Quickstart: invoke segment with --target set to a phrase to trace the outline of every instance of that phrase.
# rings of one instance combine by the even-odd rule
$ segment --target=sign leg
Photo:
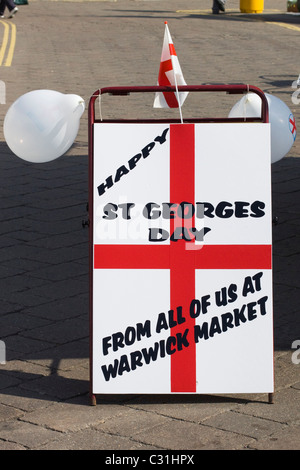
[[[268,397],[269,404],[273,404],[274,402],[274,393],[270,393],[269,392]]]
[[[90,401],[90,405],[92,406],[96,406],[97,404],[96,396],[94,394],[90,394],[90,398],[89,396]]]

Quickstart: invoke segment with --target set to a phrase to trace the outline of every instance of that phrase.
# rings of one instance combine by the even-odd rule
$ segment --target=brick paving
[[[300,147],[297,140],[287,157],[272,166],[273,211],[279,222],[273,228],[274,280],[275,402],[271,406],[264,395],[212,396],[132,396],[103,397],[96,407],[89,406],[88,231],[82,227],[82,220],[87,219],[86,204],[88,197],[87,114],[85,110],[76,142],[66,155],[55,161],[40,165],[27,163],[12,155],[5,142],[1,125],[0,134],[0,180],[1,184],[0,217],[0,338],[6,345],[6,364],[0,365],[0,450],[149,450],[155,453],[164,450],[193,450],[300,449],[300,364],[292,363],[292,343],[300,339],[299,300],[299,219]],[[11,67],[0,66],[1,79],[6,83],[6,104],[0,104],[1,123],[10,104],[25,92],[41,88],[79,94],[87,101],[97,88],[116,85],[156,85],[165,19],[169,25],[186,81],[190,84],[213,83],[249,83],[281,98],[291,109],[300,123],[300,105],[292,102],[293,84],[300,72],[297,52],[300,30],[300,16],[286,14],[286,1],[265,0],[264,15],[240,15],[238,0],[228,1],[226,14],[210,15],[211,1],[168,0],[65,1],[29,0],[29,5],[20,6],[18,15],[12,20],[16,26],[16,42]],[[115,102],[103,103],[103,112],[118,117],[138,113],[156,116],[151,103],[125,102],[126,98],[117,98]],[[230,109],[227,98],[204,97],[185,105],[184,113],[225,114]],[[0,21],[0,35],[5,31]]]

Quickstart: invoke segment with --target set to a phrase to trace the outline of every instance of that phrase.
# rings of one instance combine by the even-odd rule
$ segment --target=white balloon
[[[31,162],[38,163],[49,162],[63,155],[73,144],[78,132],[81,117],[85,108],[84,101],[80,96],[72,94],[65,94],[51,90],[36,90],[27,93],[18,98],[10,107],[5,116],[3,129],[6,142],[13,153],[22,159]]]
[[[291,111],[283,101],[272,95],[265,93],[268,102],[269,110],[269,119],[271,126],[271,163],[278,161],[284,157],[290,150],[296,138],[296,128],[295,119]],[[260,97],[254,93],[248,93],[234,105],[229,114],[229,117],[261,117],[261,106],[262,102]]]

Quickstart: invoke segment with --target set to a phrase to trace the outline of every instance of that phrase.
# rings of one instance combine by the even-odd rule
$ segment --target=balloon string
[[[244,123],[246,120],[246,106],[247,96],[245,100],[244,99],[243,107],[243,111]]]
[[[249,91],[249,84],[247,84],[247,93],[246,100],[244,100],[244,107],[243,105],[244,109],[244,123],[246,120],[246,103],[248,99]]]
[[[101,104],[102,104],[101,101],[102,95],[101,97],[100,89],[99,92],[99,107],[100,121],[103,121],[102,113]]]

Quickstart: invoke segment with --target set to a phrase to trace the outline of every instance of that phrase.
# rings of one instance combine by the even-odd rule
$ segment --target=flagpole
[[[181,122],[182,124],[183,122],[183,120],[181,106],[179,96],[178,88],[177,83],[176,76],[174,68],[173,60],[172,58],[173,56],[171,55],[172,66],[173,70],[175,85],[176,90],[177,98],[179,109],[180,116]]]

